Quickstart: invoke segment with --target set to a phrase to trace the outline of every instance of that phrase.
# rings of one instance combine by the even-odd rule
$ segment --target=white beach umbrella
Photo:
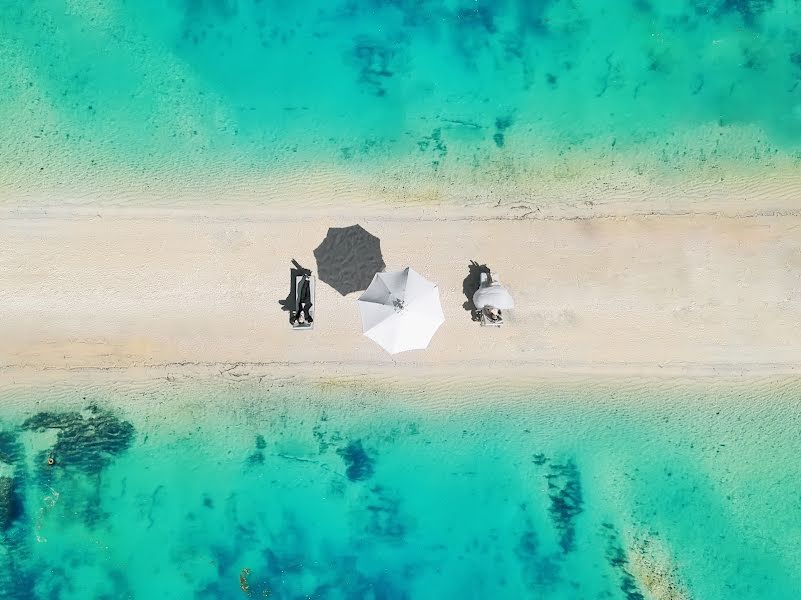
[[[426,348],[437,329],[444,322],[444,318],[437,285],[427,280],[418,273],[408,267],[402,271],[376,274],[368,288],[358,300],[364,334],[380,345],[391,354],[410,350]]]
[[[494,281],[490,284],[479,288],[473,295],[473,303],[479,311],[485,307],[491,307],[499,309],[510,309],[514,308],[514,301],[507,289],[498,282]]]

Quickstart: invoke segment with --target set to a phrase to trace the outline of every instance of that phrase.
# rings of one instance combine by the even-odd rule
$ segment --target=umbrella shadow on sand
[[[376,273],[384,271],[386,266],[381,253],[380,239],[367,231],[358,224],[342,228],[330,228],[321,244],[313,251],[317,264],[318,278],[344,296],[350,293],[367,289]]]
[[[473,301],[473,296],[480,286],[480,278],[482,273],[486,273],[491,280],[491,270],[486,264],[480,265],[475,261],[471,261],[468,267],[468,275],[463,281],[463,290],[466,300],[463,304],[463,308],[471,313],[471,317],[473,321],[478,321],[480,317],[477,314],[477,309]]]
[[[311,276],[311,271],[302,267],[295,259],[292,259],[293,268],[290,271],[290,292],[286,299],[282,300],[279,300],[279,304],[282,308],[282,310],[290,313],[289,318],[291,324],[292,315],[297,304],[296,299],[296,278],[300,275],[304,275]]]

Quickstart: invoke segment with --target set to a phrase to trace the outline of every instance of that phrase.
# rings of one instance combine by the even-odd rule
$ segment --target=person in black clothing
[[[298,289],[296,290],[297,298],[297,306],[296,319],[300,325],[313,323],[313,319],[310,314],[310,310],[312,306],[310,294],[310,286],[308,277],[305,273],[298,285]]]

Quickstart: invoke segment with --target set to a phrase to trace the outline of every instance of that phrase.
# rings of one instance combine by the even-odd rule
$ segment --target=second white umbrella
[[[370,285],[358,301],[364,334],[380,345],[390,354],[427,347],[435,332],[444,321],[437,285],[427,280],[414,270],[408,267],[402,271],[386,273],[377,273]]]

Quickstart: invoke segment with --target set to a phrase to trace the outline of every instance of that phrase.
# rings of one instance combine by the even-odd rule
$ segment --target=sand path
[[[480,369],[494,362],[516,370],[651,371],[704,369],[793,371],[801,361],[801,216],[726,217],[702,215],[569,220],[457,220],[383,216],[299,218],[284,213],[166,212],[141,208],[35,214],[7,211],[0,216],[0,367],[6,369],[141,367],[177,363],[247,363],[367,372],[397,365]],[[317,270],[312,252],[331,226],[346,226],[358,222],[380,238],[388,270],[410,265],[440,285],[446,321],[427,350],[390,356],[362,335],[354,295],[343,297],[321,282],[317,287],[317,324],[314,332],[292,332],[278,302],[288,294],[290,258]],[[518,306],[503,329],[482,329],[470,320],[462,290],[470,259],[488,264],[515,295]]]

